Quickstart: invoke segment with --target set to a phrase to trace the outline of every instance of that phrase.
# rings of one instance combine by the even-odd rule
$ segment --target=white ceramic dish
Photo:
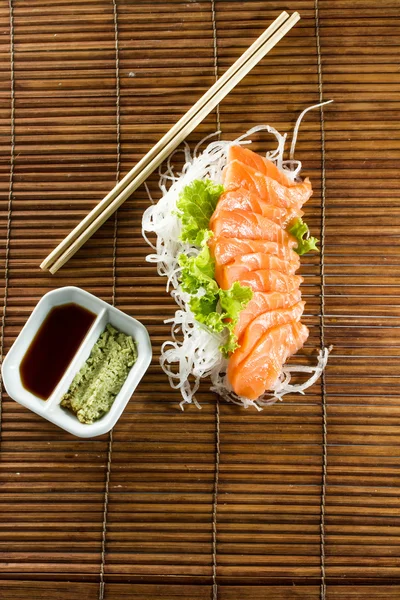
[[[96,436],[106,433],[115,425],[134,391],[149,366],[152,356],[151,342],[147,331],[143,324],[82,289],[75,287],[64,287],[45,294],[38,303],[3,362],[2,369],[3,382],[8,395],[22,405],[74,435],[84,438]],[[74,414],[60,406],[61,397],[68,389],[74,377],[88,357],[93,346],[104,329],[107,323],[133,337],[137,344],[138,357],[109,412],[99,420],[90,425],[81,423]],[[47,401],[42,400],[23,387],[19,369],[21,361],[37,332],[52,307],[71,302],[79,304],[97,315],[95,320],[61,380]]]

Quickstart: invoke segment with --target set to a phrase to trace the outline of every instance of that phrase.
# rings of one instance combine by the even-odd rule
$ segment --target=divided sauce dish
[[[3,384],[9,396],[17,402],[76,436],[84,438],[98,436],[108,432],[117,422],[130,398],[149,366],[152,356],[151,342],[147,330],[143,324],[93,295],[79,288],[70,286],[58,289],[47,293],[41,298],[7,355],[2,365]],[[108,323],[120,331],[132,337],[136,341],[137,358],[109,411],[96,422],[89,424],[81,423],[73,413],[60,406],[61,398],[68,390],[74,377],[88,358],[94,345]],[[55,388],[47,400],[43,400],[26,389],[21,381],[20,364],[41,326],[53,308],[67,303],[74,303],[94,313],[95,318],[78,349]]]

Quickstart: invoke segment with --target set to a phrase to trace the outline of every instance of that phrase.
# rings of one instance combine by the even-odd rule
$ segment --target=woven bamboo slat
[[[213,562],[217,568],[218,600],[329,600],[394,599],[400,597],[400,390],[399,386],[400,326],[400,205],[398,168],[400,153],[400,16],[398,0],[199,1],[151,0],[0,0],[0,312],[5,318],[0,347],[4,356],[39,298],[53,287],[79,285],[141,320],[150,330],[155,360],[113,432],[112,443],[107,435],[90,441],[74,438],[10,400],[2,389],[0,493],[0,597],[10,600],[176,599],[212,600]],[[302,125],[296,150],[315,192],[305,210],[312,233],[324,241],[322,254],[303,257],[303,287],[310,338],[300,360],[308,360],[323,343],[334,346],[325,377],[303,397],[292,397],[259,413],[219,403],[219,485],[215,508],[217,405],[205,382],[198,396],[203,408],[180,411],[178,394],[171,389],[158,364],[159,348],[170,332],[162,321],[174,312],[174,304],[153,266],[145,262],[147,247],[141,237],[140,218],[149,201],[143,186],[119,209],[117,224],[112,218],[54,277],[39,270],[40,262],[115,184],[118,165],[122,177],[136,162],[232,63],[282,10],[301,12],[301,21],[188,139],[192,145],[221,126],[222,136],[231,139],[258,123],[268,123],[290,135],[299,112],[308,105],[332,98],[335,104],[308,114]],[[272,142],[264,136],[255,138],[254,150],[265,151]],[[216,507],[217,554],[213,557],[213,516]],[[157,176],[149,179],[150,192],[157,198]]]

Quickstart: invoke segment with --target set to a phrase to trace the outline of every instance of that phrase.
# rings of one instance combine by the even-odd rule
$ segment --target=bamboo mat
[[[0,595],[3,599],[81,600],[108,599],[211,600],[214,567],[219,600],[395,599],[400,597],[400,473],[399,334],[400,216],[399,185],[400,93],[399,56],[400,6],[398,0],[199,1],[145,0],[0,0],[0,90],[1,296],[4,307],[0,353],[5,354],[37,301],[48,290],[68,284],[79,285],[141,320],[150,329],[155,360],[111,436],[88,440],[73,438],[2,395],[0,498]],[[179,395],[171,390],[158,364],[159,345],[169,334],[163,321],[175,308],[154,268],[144,261],[148,250],[141,238],[139,219],[149,200],[142,187],[56,277],[40,272],[39,263],[85,214],[170,127],[283,9],[300,12],[302,20],[189,139],[191,143],[216,130],[219,121],[224,139],[236,137],[258,122],[290,132],[301,109],[322,99],[336,100],[322,113],[309,113],[302,126],[296,152],[316,191],[305,212],[312,232],[322,239],[323,253],[303,259],[306,320],[312,332],[304,353],[312,356],[322,343],[335,345],[325,376],[305,397],[291,397],[259,414],[220,402],[204,386],[199,396],[203,409],[178,410]],[[270,140],[256,140],[255,150],[266,150]],[[157,196],[157,177],[150,178],[150,189]]]

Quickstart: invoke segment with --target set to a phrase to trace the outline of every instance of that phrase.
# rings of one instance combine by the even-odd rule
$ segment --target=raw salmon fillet
[[[229,290],[236,281],[252,289],[253,297],[240,314],[235,330],[239,346],[229,359],[227,376],[235,394],[254,400],[276,385],[286,359],[301,348],[308,336],[308,329],[299,322],[305,307],[299,288],[303,278],[295,274],[300,265],[300,260],[295,251],[298,242],[287,230],[294,219],[303,215],[302,207],[312,194],[311,183],[307,180],[301,183],[293,182],[270,161],[240,146],[232,146],[228,153],[228,163],[224,171],[224,191],[218,202],[209,224],[214,234],[208,243],[215,262],[215,278],[222,289]]]
[[[237,279],[239,280],[241,276],[246,274],[246,272],[264,269],[278,271],[292,275],[298,268],[298,264],[278,257],[276,255],[259,252],[240,255],[228,264],[219,266],[218,267],[219,269],[223,269],[237,274]]]
[[[258,341],[251,352],[236,366],[231,366],[231,362],[228,363],[228,378],[236,394],[254,401],[267,390],[273,389],[276,384],[282,369],[282,366],[288,358],[302,347],[308,336],[308,328],[298,322],[292,322],[271,329],[264,334]]]
[[[284,275],[294,275],[298,265],[294,265],[289,262],[280,259],[273,255],[269,255],[257,253],[242,256],[235,259],[231,264],[221,265],[216,264],[215,273],[216,278],[219,284],[222,289],[229,289],[235,281],[241,281],[248,277],[251,271],[265,271],[272,272],[277,271]]]
[[[212,221],[210,227],[216,238],[223,236],[257,240],[258,239],[263,239],[277,242],[284,245],[289,245],[293,242],[294,238],[279,225],[268,219],[258,214],[242,210],[230,211],[221,210],[217,218]]]
[[[238,161],[233,161],[226,166],[224,173],[223,183],[226,191],[236,190],[243,188],[255,195],[258,195],[261,201],[284,209],[293,211],[293,217],[297,213],[299,217],[301,209],[313,193],[310,182],[306,180],[302,183],[297,184],[293,187],[288,188],[273,179]]]
[[[288,217],[288,212],[286,209],[274,206],[261,200],[260,197],[245,189],[241,188],[223,193],[218,201],[218,205],[209,223],[212,224],[218,216],[221,210],[228,211],[244,210],[256,213],[261,215],[281,225],[285,223]]]
[[[240,278],[240,284],[250,287],[254,291],[270,292],[274,291],[282,293],[288,293],[297,290],[303,281],[302,277],[295,275],[290,275],[277,271],[263,269],[265,270],[250,271],[248,272]],[[221,288],[225,290],[230,288]]]
[[[209,245],[218,265],[227,264],[234,261],[236,258],[246,254],[259,253],[270,254],[296,265],[296,270],[300,265],[300,259],[298,254],[291,249],[297,243],[290,236],[288,245],[284,245],[266,240],[253,240],[233,238],[223,236],[219,237],[210,238]]]
[[[238,145],[233,145],[229,148],[228,155],[228,164],[236,160],[239,161],[261,173],[288,187],[294,186],[296,184],[292,181],[268,159],[264,158],[245,147]]]
[[[287,309],[281,309],[271,310],[264,313],[255,318],[247,327],[243,335],[239,340],[240,347],[234,353],[230,358],[230,371],[234,370],[239,367],[240,363],[246,358],[255,347],[264,334],[274,327],[285,324],[299,321],[303,313],[305,304],[304,302],[300,302]]]
[[[264,313],[274,311],[277,309],[286,309],[293,306],[301,301],[301,293],[299,289],[295,291],[287,294],[285,294],[278,292],[271,292],[267,293],[263,292],[254,292],[252,298],[245,308],[241,312],[239,316],[239,320],[235,328],[235,334],[240,341],[242,335],[250,323],[259,316]]]

